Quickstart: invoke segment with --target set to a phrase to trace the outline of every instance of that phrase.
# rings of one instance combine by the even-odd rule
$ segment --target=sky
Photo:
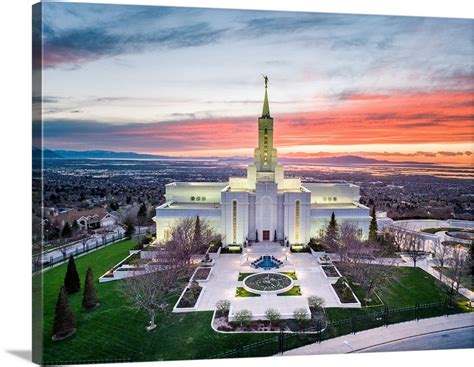
[[[44,147],[49,149],[125,151],[180,156],[250,156],[257,143],[257,118],[261,114],[264,92],[262,73],[269,76],[268,90],[271,114],[274,119],[274,137],[279,156],[302,158],[351,154],[395,161],[472,164],[474,148],[474,21],[467,19],[373,16],[335,14],[112,5],[47,2],[43,4],[42,29],[42,95],[33,96],[34,108],[42,110]]]

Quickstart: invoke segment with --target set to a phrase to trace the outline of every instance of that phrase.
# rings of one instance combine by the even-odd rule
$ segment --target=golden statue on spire
[[[269,79],[268,76],[262,74],[262,75],[264,79],[265,84],[265,88],[267,88],[268,80]]]

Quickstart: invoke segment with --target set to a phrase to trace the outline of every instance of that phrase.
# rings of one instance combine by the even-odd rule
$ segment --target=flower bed
[[[277,296],[301,296],[302,294],[300,286],[294,286],[294,287],[287,291],[282,293],[277,294]]]
[[[251,275],[245,278],[243,282],[243,286],[247,291],[260,294],[273,294],[282,293],[287,291],[291,289],[293,285],[293,281],[291,277],[287,275],[279,273],[256,273],[258,274]]]
[[[253,293],[248,291],[242,287],[237,287],[236,290],[236,297],[258,297],[261,295],[259,294]]]

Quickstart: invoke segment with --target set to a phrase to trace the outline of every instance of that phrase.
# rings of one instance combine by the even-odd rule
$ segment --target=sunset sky
[[[49,149],[130,151],[180,156],[249,156],[257,143],[257,118],[261,113],[264,92],[262,74],[269,75],[270,110],[274,119],[275,143],[280,156],[307,157],[350,154],[396,161],[413,161],[443,163],[472,163],[474,126],[474,21],[465,19],[371,16],[331,14],[178,8],[62,3],[43,3],[43,98],[44,146]]]

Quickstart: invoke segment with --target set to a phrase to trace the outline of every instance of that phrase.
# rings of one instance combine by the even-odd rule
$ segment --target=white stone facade
[[[348,183],[301,183],[300,178],[284,178],[284,169],[277,161],[277,150],[273,148],[273,119],[270,115],[266,88],[262,115],[258,120],[259,145],[254,152],[254,163],[248,166],[247,177],[231,177],[228,182],[210,183],[177,182],[166,185],[166,203],[156,208],[155,224],[158,242],[166,240],[174,223],[182,218],[199,216],[210,224],[216,232],[221,234],[225,245],[236,244],[241,245],[247,240],[287,241],[291,244],[307,244],[312,236],[317,238],[322,236],[333,211],[339,223],[350,222],[358,229],[359,235],[367,239],[370,220],[369,209],[359,203],[360,195],[358,186]]]

